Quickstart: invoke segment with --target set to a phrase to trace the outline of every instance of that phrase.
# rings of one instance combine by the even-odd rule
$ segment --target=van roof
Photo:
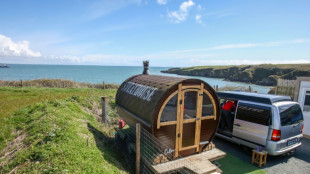
[[[217,92],[218,97],[221,98],[227,98],[231,99],[244,100],[248,101],[261,103],[266,104],[270,104],[281,101],[292,101],[291,97],[289,96],[285,96],[266,94],[252,93],[248,92],[230,91],[220,91],[222,92]]]

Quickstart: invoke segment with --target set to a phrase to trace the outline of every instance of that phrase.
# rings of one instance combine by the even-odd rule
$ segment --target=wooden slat
[[[205,89],[203,90],[205,94],[206,93],[209,97],[213,105],[214,112],[215,117],[217,115],[217,112],[215,102],[213,98],[209,92]],[[214,120],[216,120],[216,117],[215,118],[214,116]]]
[[[191,162],[191,164],[195,165],[188,170],[192,171],[193,173],[202,174],[209,174],[217,171],[217,167],[209,161],[207,160],[202,161],[200,158],[192,158],[190,162]]]
[[[214,161],[222,158],[227,154],[217,149],[215,147],[215,149],[197,154],[178,159],[178,160],[171,161],[164,163],[153,165],[151,167],[154,173],[168,173],[176,170],[185,168],[196,173],[208,173],[213,172],[215,166],[211,165],[210,165],[209,161]]]
[[[189,123],[196,122],[196,118],[191,118],[193,119],[186,119],[184,120],[183,118],[183,123]]]
[[[198,89],[184,89],[183,92],[189,92],[194,91],[198,92],[200,90]]]
[[[195,140],[195,145],[197,145],[196,152],[199,152],[200,137],[201,131],[201,121],[202,111],[203,97],[203,93],[204,85],[205,84],[201,83],[200,90],[197,94],[197,106],[196,123]]]
[[[200,89],[200,85],[185,85],[187,86],[182,86],[183,91],[185,89],[191,89],[195,88],[196,89]]]
[[[180,101],[182,98],[182,84],[179,84],[178,87],[178,92],[177,90],[178,95],[177,106],[177,115],[176,130],[176,134],[175,138],[176,136],[175,145],[175,155],[176,159],[178,157],[179,147],[179,139],[178,135],[180,131],[180,120],[181,110],[182,110],[181,108]]]
[[[179,131],[180,135],[179,142],[179,148],[183,147],[182,146],[183,136],[183,123],[184,107],[184,102],[185,104],[184,97],[184,93],[185,92],[181,91],[181,96],[182,104],[180,104],[180,109],[181,113],[180,111],[179,122],[179,129],[180,127]]]
[[[190,149],[195,148],[198,146],[196,145],[191,145],[193,146],[181,147],[180,146],[179,150],[182,151]]]
[[[161,126],[173,125],[177,123],[177,121],[170,121],[168,122],[161,122],[160,125]]]
[[[213,117],[217,117],[214,115],[211,116],[204,116],[200,119],[202,120],[213,119],[217,119]]]

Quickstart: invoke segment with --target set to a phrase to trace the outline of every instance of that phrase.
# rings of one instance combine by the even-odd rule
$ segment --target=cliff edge
[[[300,76],[310,76],[310,64],[262,64],[260,65],[248,65],[226,66],[202,66],[183,68],[171,68],[165,71],[161,71],[161,72],[181,75],[194,76],[208,77],[215,78],[223,78],[226,80],[231,81],[251,83],[259,85],[269,86],[273,86],[277,84],[277,79],[289,79],[293,80]]]

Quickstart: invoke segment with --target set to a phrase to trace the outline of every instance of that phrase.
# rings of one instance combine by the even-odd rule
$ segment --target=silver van
[[[217,92],[221,106],[221,118],[220,125],[217,131],[216,135],[232,142],[252,148],[256,148],[258,146],[262,147],[271,155],[279,155],[287,153],[294,150],[301,145],[303,126],[304,126],[303,115],[299,105],[297,102],[293,102],[289,96],[282,96],[244,92],[228,91],[223,92]],[[228,101],[232,101],[235,105],[227,113],[229,114],[223,114],[224,112],[225,105]]]

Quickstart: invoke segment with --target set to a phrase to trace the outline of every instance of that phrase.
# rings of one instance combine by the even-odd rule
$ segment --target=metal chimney
[[[149,61],[143,61],[143,65],[144,69],[142,74],[145,75],[149,75]]]

